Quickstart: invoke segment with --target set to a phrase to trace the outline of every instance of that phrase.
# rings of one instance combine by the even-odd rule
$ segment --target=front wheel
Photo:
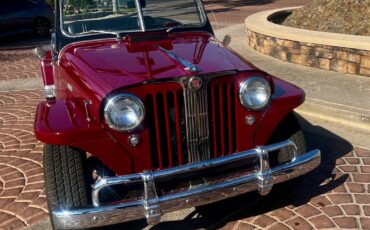
[[[291,112],[282,120],[278,126],[270,139],[268,143],[269,144],[277,143],[282,141],[289,140],[295,144],[297,148],[297,154],[300,155],[306,152],[306,143],[303,132],[295,114]],[[281,164],[289,162],[294,157],[293,152],[291,148],[284,148],[270,155],[272,165]]]
[[[296,145],[297,149],[297,156],[306,153],[307,151],[305,138],[302,130],[297,118],[294,112],[291,112],[283,119],[276,129],[269,141],[269,144],[280,142],[286,140],[290,140]],[[274,193],[277,197],[281,197],[285,196],[295,188],[300,186],[303,180],[304,175],[295,178],[287,181],[277,185],[273,187],[272,193]],[[293,152],[291,148],[285,148],[278,151],[271,153],[270,157],[270,161],[271,167],[289,162],[291,161],[294,156]]]
[[[89,185],[91,183],[91,179],[88,175],[86,164],[86,153],[80,150],[71,147],[59,145],[51,145],[47,144],[44,146],[43,161],[44,166],[45,186],[48,205],[50,214],[54,209],[59,209],[66,210],[74,208],[81,208],[91,204],[91,189]],[[51,221],[54,229],[56,227],[52,217]]]

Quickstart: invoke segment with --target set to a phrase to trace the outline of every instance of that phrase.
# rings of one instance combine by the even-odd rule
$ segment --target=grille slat
[[[213,139],[213,143],[212,143],[214,147],[213,149],[214,153],[214,157],[215,159],[218,155],[217,140],[217,128],[216,111],[216,95],[215,97],[216,92],[215,87],[211,87],[211,106],[209,106],[213,109],[211,109],[212,113],[212,119],[213,135],[212,133]]]
[[[156,95],[156,99],[153,104],[154,112],[155,120],[154,118],[155,124],[156,135],[157,145],[157,152],[159,164],[160,169],[161,168],[163,168],[162,154],[161,148],[161,144],[162,142],[160,138],[160,131],[158,107],[158,95]]]
[[[179,91],[174,94],[174,105],[176,124],[176,134],[177,148],[178,160],[178,164],[181,165],[183,164],[183,154],[181,140],[182,139],[181,136],[181,110],[180,103],[179,101],[182,96],[181,94],[179,98],[178,95],[179,93],[180,95],[181,91]]]
[[[228,109],[227,108],[228,120],[228,136],[229,140],[228,147],[229,147],[228,152],[229,154],[233,153],[232,150],[232,137],[233,139],[232,132],[232,112],[231,107],[233,102],[231,100],[231,86],[229,85],[227,85],[227,89],[226,89]]]
[[[172,136],[171,138],[170,124],[172,123],[168,122],[165,122],[167,138],[167,144],[169,163],[169,167],[172,167],[172,149],[171,142]],[[171,93],[168,93],[164,98],[164,114],[165,120],[170,121],[169,113],[169,109],[168,104],[169,98],[171,95]]]
[[[224,156],[225,152],[224,150],[225,150],[225,131],[224,114],[224,102],[223,97],[222,86],[220,86],[218,87],[219,99],[219,105],[220,123],[220,137],[219,141],[221,142],[221,156]]]

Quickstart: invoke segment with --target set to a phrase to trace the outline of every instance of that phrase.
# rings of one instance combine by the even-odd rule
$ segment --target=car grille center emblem
[[[202,79],[198,77],[194,77],[190,78],[190,79],[188,83],[188,88],[192,90],[197,90],[201,88],[202,86]]]

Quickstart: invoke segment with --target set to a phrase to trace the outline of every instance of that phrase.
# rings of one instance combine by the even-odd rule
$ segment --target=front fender
[[[132,173],[133,171],[132,161],[129,154],[122,149],[119,144],[114,141],[99,124],[95,124],[92,122],[88,122],[84,116],[80,114],[75,110],[69,109],[66,102],[63,100],[54,100],[39,103],[36,114],[34,126],[34,131],[37,139],[47,144],[64,145],[71,146],[85,151],[95,156],[117,174],[123,174]]]
[[[269,108],[265,113],[259,124],[259,125],[255,132],[255,145],[258,146],[267,144],[268,141],[279,124],[285,117],[297,107],[303,103],[305,99],[305,95],[304,91],[300,88],[292,84],[277,78],[273,77],[273,82],[275,89],[272,98],[271,106]]]

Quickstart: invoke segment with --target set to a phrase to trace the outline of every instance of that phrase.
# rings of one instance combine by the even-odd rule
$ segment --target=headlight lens
[[[242,82],[241,83],[239,87],[239,98],[242,105],[246,108],[253,110],[259,110],[265,107],[269,102],[271,94],[271,88],[269,83],[266,79],[259,77],[252,77]]]
[[[144,107],[140,99],[133,95],[129,94],[120,94],[110,99],[109,99],[104,109],[104,114],[105,120],[109,127],[115,130],[120,131],[129,131],[134,129],[141,124],[144,117]]]

